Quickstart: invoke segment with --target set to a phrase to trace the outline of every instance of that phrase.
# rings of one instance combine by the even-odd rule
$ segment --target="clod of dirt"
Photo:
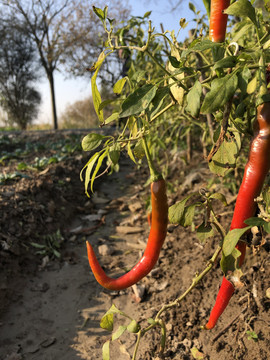
[[[109,245],[104,244],[102,246],[101,244],[98,248],[98,251],[101,256],[106,256],[110,255],[114,252],[113,248],[108,246]]]

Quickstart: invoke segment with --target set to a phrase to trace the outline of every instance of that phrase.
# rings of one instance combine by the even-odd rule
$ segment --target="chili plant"
[[[91,67],[92,75],[91,82],[94,105],[101,127],[117,125],[118,132],[114,135],[106,133],[90,133],[82,141],[82,150],[91,152],[91,157],[80,173],[84,181],[86,194],[94,190],[94,183],[103,162],[107,161],[107,169],[118,170],[121,153],[125,152],[134,163],[138,165],[147,158],[151,173],[154,159],[162,169],[161,173],[167,171],[162,160],[178,147],[180,137],[196,130],[201,140],[201,148],[208,152],[207,157],[209,168],[213,176],[226,177],[229,173],[244,172],[230,229],[223,229],[211,205],[216,198],[226,204],[224,194],[204,191],[183,198],[169,209],[169,221],[176,225],[191,226],[205,239],[218,232],[221,240],[205,269],[194,278],[189,288],[177,299],[171,303],[163,306],[154,319],[149,319],[149,327],[143,328],[131,319],[132,332],[138,336],[133,356],[135,360],[142,335],[156,327],[161,328],[161,350],[165,347],[166,334],[165,325],[161,316],[166,311],[179,304],[196,285],[212,268],[221,253],[221,268],[224,274],[223,282],[216,303],[205,328],[213,328],[220,315],[225,309],[236,287],[241,285],[241,266],[244,260],[246,244],[245,236],[254,224],[269,232],[268,217],[263,216],[254,218],[257,202],[270,166],[269,159],[269,122],[269,96],[265,65],[270,61],[269,9],[266,5],[263,11],[247,0],[238,0],[230,5],[229,1],[209,1],[205,1],[210,18],[210,33],[202,15],[191,5],[195,18],[195,27],[190,38],[179,41],[178,36],[186,25],[185,19],[181,19],[179,30],[156,32],[147,13],[142,17],[133,18],[122,28],[115,30],[114,20],[108,17],[108,8],[92,8],[103,24],[107,39],[97,62]],[[123,61],[123,75],[114,85],[112,98],[102,100],[98,87],[98,76],[105,59],[116,52]],[[90,263],[99,282],[109,288],[119,289],[110,285],[115,283],[103,273],[94,256],[92,249],[88,243],[88,252]],[[113,314],[124,314],[114,307],[102,318],[102,326],[111,330]],[[161,246],[152,251],[147,244],[146,253],[156,260]],[[231,33],[225,34],[227,16],[233,17]],[[250,142],[249,158],[245,167],[242,159],[246,152],[245,145]],[[119,337],[131,326],[127,325],[113,334],[113,340]],[[103,347],[103,359],[109,359],[109,341]],[[105,119],[103,110],[109,105],[113,108],[111,115]],[[201,215],[201,223],[194,226],[197,211]],[[261,197],[269,202],[267,188]],[[130,277],[128,272],[122,279]],[[132,284],[128,280],[124,287]],[[148,272],[142,271],[142,277]]]

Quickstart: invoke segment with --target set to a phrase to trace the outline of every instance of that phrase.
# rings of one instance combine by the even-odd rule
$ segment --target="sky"
[[[189,26],[185,29],[180,31],[184,39],[187,35],[188,29],[192,27],[192,19],[194,18],[194,14],[190,11],[188,4],[189,4],[189,0],[183,0],[181,5],[172,13],[170,10],[169,1],[157,0],[137,0],[135,1],[129,0],[131,5],[132,10],[131,13],[135,16],[143,16],[148,11],[152,11],[150,18],[157,31],[160,31],[160,23],[162,23],[165,30],[173,30],[178,31],[179,27],[179,19],[184,18],[189,22]],[[57,72],[55,74],[55,86],[57,113],[59,118],[67,106],[79,100],[83,100],[91,95],[91,88],[90,81],[85,79],[65,79],[61,73]],[[51,103],[49,85],[45,76],[40,81],[38,88],[42,96],[42,102],[38,118],[35,123],[52,123],[51,108]],[[205,12],[201,0],[193,1],[192,2],[196,7],[196,9]],[[173,2],[177,4],[176,0]]]

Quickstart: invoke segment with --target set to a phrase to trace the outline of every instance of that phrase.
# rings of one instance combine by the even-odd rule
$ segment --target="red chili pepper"
[[[255,198],[258,197],[262,189],[265,178],[270,168],[270,102],[261,104],[257,109],[257,120],[254,125],[254,137],[251,143],[248,162],[245,168],[244,175],[239,191],[235,207],[230,230],[243,228],[246,227],[245,220],[255,215],[256,207]],[[211,312],[209,320],[205,327],[207,329],[212,329],[225,309],[229,301],[235,290],[233,284],[224,277],[214,306]],[[236,247],[241,253],[239,260],[239,267],[241,267],[245,257],[246,245],[243,241],[239,241]]]
[[[166,192],[166,182],[162,179],[160,179],[151,183],[152,219],[150,233],[145,251],[139,262],[127,273],[116,279],[107,276],[99,264],[92,247],[88,241],[86,242],[89,262],[90,266],[97,281],[104,287],[110,290],[120,290],[131,286],[136,283],[148,274],[152,270],[158,259],[160,251],[166,237],[168,218],[168,208]]]
[[[228,15],[223,13],[223,12],[230,4],[230,0],[211,0],[210,24],[209,34],[210,38],[211,41],[216,42],[224,42],[225,39],[227,23]]]

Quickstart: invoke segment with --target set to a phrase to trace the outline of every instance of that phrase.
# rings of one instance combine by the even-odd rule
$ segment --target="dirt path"
[[[115,227],[114,223],[123,218],[111,200],[116,199],[116,204],[121,205],[135,193],[130,194],[129,186],[132,181],[131,177],[127,178],[128,168],[124,168],[120,176],[113,176],[108,178],[95,195],[95,206],[92,215],[104,214],[107,226],[103,226],[91,236],[82,236],[99,223],[97,221],[89,222],[78,216],[69,227],[73,240],[66,243],[62,262],[50,261],[39,270],[34,277],[21,274],[20,282],[23,282],[23,286],[19,286],[16,301],[11,304],[1,319],[0,330],[1,347],[0,352],[0,359],[27,359],[31,360],[38,359],[100,359],[100,335],[109,333],[103,331],[98,325],[101,317],[111,305],[112,297],[103,292],[102,288],[98,285],[90,271],[86,254],[85,241],[86,237],[94,246],[115,233]],[[123,246],[123,242],[119,237],[117,246],[111,244],[115,251]],[[127,300],[127,294],[119,297],[122,306]],[[124,192],[125,196],[120,197]]]

